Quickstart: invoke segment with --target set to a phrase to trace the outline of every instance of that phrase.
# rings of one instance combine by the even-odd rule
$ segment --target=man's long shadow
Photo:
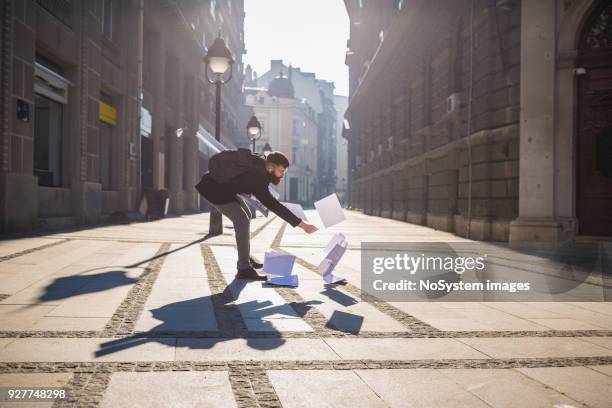
[[[146,332],[140,332],[124,338],[108,341],[100,344],[100,349],[94,353],[97,358],[151,342],[174,346],[175,338],[162,338],[160,334],[184,331],[188,332],[193,331],[218,332],[219,336],[198,338],[188,337],[179,347],[187,347],[193,349],[212,349],[217,343],[244,338],[248,347],[260,350],[270,350],[282,346],[286,341],[281,334],[266,317],[280,314],[284,314],[288,317],[296,317],[293,313],[288,314],[287,304],[273,306],[270,301],[261,302],[256,300],[240,304],[247,317],[253,320],[257,319],[257,333],[266,333],[265,337],[258,336],[254,337],[250,336],[245,323],[245,327],[234,327],[236,333],[228,335],[216,328],[228,324],[227,320],[221,322],[217,319],[229,319],[225,309],[215,316],[214,307],[221,308],[225,306],[236,307],[235,312],[244,315],[236,306],[230,305],[239,295],[246,285],[243,281],[233,281],[220,293],[168,304],[150,311],[153,318],[163,322]],[[177,321],[177,313],[183,315],[187,320],[181,323]],[[306,308],[314,302],[301,302],[302,308]],[[197,309],[201,310],[202,314],[192,313]]]
[[[180,247],[161,253],[149,258],[133,264],[125,266],[125,268],[134,268],[140,266],[144,264],[162,257],[166,256],[184,249],[190,246],[201,243],[217,236],[219,236],[222,234],[208,234],[203,237],[199,239],[186,244]]]
[[[108,267],[102,267],[92,268],[75,273],[65,277],[58,278],[45,287],[43,294],[37,298],[37,302],[45,302],[61,300],[76,296],[108,290],[116,287],[133,284],[146,276],[146,272],[142,274],[137,278],[132,278],[127,276],[127,271],[120,269],[129,269],[136,268],[156,259],[184,249],[188,247],[205,241],[218,235],[207,234],[206,236],[169,251],[166,251],[149,258],[130,265],[119,266],[120,270],[109,271],[93,274],[83,275],[98,270],[108,269]],[[26,309],[35,307],[37,304],[25,305],[21,308]]]

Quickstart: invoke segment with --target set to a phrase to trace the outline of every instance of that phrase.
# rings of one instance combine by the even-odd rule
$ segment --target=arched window
[[[583,49],[597,49],[612,48],[612,4],[608,4],[601,9],[599,13],[587,24],[584,36],[581,44]]]

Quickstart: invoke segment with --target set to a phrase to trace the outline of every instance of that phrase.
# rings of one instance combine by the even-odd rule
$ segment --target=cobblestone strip
[[[68,398],[64,400],[56,400],[52,407],[56,408],[73,407],[94,408],[99,406],[101,401],[108,386],[112,372],[108,367],[101,366],[98,371],[92,373],[80,372],[76,372],[66,388],[68,394]]]
[[[117,309],[103,330],[97,334],[101,337],[105,337],[129,335],[133,334],[136,323],[143,309],[147,299],[159,274],[167,253],[170,247],[170,243],[166,243],[162,244],[153,258],[148,264],[136,283],[131,289],[126,297]]]
[[[439,330],[433,327],[411,315],[402,311],[395,307],[374,297],[364,293],[357,287],[347,282],[342,286],[348,293],[369,303],[377,309],[402,324],[413,332],[439,332]],[[275,249],[280,249],[280,244],[287,224],[283,224],[274,239],[271,247]],[[296,262],[302,266],[322,276],[315,265],[301,258],[296,256]]]
[[[248,330],[240,312],[239,307],[234,303],[235,299],[231,292],[229,287],[221,272],[220,268],[209,245],[201,244],[200,246],[207,276],[216,320],[220,337],[243,337],[248,335]]]
[[[339,337],[362,338],[497,338],[501,337],[510,338],[535,337],[612,337],[612,331],[600,330],[577,330],[557,331],[553,330],[537,331],[443,331],[429,332],[425,331],[415,332],[378,332],[374,331],[348,332],[339,331],[329,326],[325,326],[320,323],[314,323],[318,319],[327,323],[327,318],[320,318],[320,314],[309,306],[302,305],[302,298],[294,295],[290,288],[276,288],[283,291],[287,289],[285,293],[280,293],[290,303],[295,301],[294,310],[301,316],[302,311],[297,312],[301,308],[307,311],[305,320],[309,320],[315,331],[299,332],[248,332],[248,337],[253,338],[312,338]],[[104,333],[97,331],[0,331],[0,338],[105,338],[124,337],[121,335]],[[216,338],[220,337],[220,332],[216,331],[155,331],[154,333],[144,332],[134,332],[130,338]],[[236,333],[236,337],[245,337]]]
[[[6,261],[11,259],[32,253],[41,250],[45,249],[65,243],[71,240],[68,239],[62,239],[64,240],[49,243],[44,245],[28,249],[0,257],[0,262]]]
[[[250,378],[251,377],[248,373],[248,369],[241,365],[230,365],[228,374],[229,380],[234,396],[238,408],[249,407],[256,407],[258,406],[254,388]]]
[[[265,369],[259,368],[248,368],[246,371],[253,390],[258,407],[267,408],[280,408],[282,405],[270,380]]]
[[[0,374],[15,373],[55,373],[64,372],[97,375],[119,372],[140,372],[199,371],[228,371],[237,370],[237,375],[250,376],[249,370],[255,378],[263,371],[274,370],[335,370],[358,369],[396,369],[441,368],[464,369],[486,368],[497,369],[520,368],[569,367],[592,365],[612,365],[612,356],[594,356],[592,357],[533,358],[481,359],[454,359],[392,360],[301,360],[279,361],[270,360],[258,361],[253,360],[243,361],[164,361],[142,362],[127,361],[123,362],[36,362],[32,363],[14,362],[0,362]]]

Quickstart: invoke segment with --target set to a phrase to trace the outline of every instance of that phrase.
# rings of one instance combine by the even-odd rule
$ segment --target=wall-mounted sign
[[[142,106],[141,111],[140,128],[140,132],[142,136],[149,137],[152,131],[152,117],[148,110]]]
[[[99,103],[99,117],[100,121],[107,123],[111,125],[116,125],[116,109],[113,107],[101,101]]]

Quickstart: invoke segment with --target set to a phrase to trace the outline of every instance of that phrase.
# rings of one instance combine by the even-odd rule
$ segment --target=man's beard
[[[281,178],[276,176],[273,171],[272,173],[268,173],[268,177],[270,182],[275,185],[278,185],[280,182]]]

